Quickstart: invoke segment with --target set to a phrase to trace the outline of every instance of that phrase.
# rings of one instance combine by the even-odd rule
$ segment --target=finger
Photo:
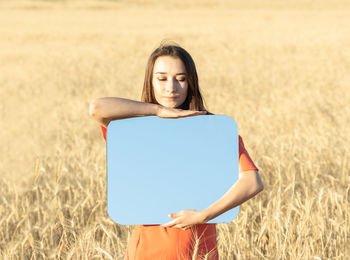
[[[207,111],[202,111],[194,110],[190,110],[187,112],[194,113],[199,113],[200,114],[207,113]]]
[[[202,115],[206,114],[201,111],[186,111],[180,116],[185,117],[195,116]]]
[[[197,111],[193,114],[198,115],[203,115],[208,113],[205,111]]]
[[[161,225],[161,226],[166,227],[170,227],[176,224],[176,220],[172,220],[174,221],[171,221],[167,223]]]
[[[183,228],[187,229],[185,230],[190,229],[193,227],[194,227],[194,225],[188,225]]]
[[[184,230],[188,229],[188,227],[186,226],[181,225],[183,224],[176,224],[178,225],[174,225],[173,228],[178,228]]]
[[[175,225],[175,223],[171,222],[169,222],[167,223],[160,225],[164,227],[169,227]]]
[[[175,218],[179,217],[179,214],[177,213],[172,213],[168,214],[168,217],[171,218]]]
[[[178,224],[171,226],[174,228],[182,228],[182,225]]]

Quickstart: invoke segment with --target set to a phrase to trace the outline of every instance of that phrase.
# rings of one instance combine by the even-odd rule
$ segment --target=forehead
[[[161,56],[156,59],[153,72],[155,73],[160,72],[164,72],[170,74],[185,73],[185,67],[181,59],[176,57],[166,56]]]

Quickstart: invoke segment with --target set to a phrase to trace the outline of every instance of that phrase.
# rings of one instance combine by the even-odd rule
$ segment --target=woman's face
[[[158,103],[163,106],[173,108],[179,107],[186,100],[188,88],[188,84],[185,67],[183,63],[180,59],[176,57],[166,56],[161,56],[156,59],[153,70],[152,80],[152,84],[154,92],[155,97]]]

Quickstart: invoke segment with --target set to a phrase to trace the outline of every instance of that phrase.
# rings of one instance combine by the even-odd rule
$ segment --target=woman
[[[228,190],[224,196],[204,210],[200,211],[194,210],[186,210],[169,214],[173,221],[160,225],[136,225],[130,238],[124,260],[159,259],[171,260],[184,259],[203,259],[206,255],[208,259],[218,259],[218,253],[216,237],[216,226],[208,221],[240,204],[259,193],[263,188],[257,168],[249,156],[244,146],[241,136],[239,136],[239,165],[240,169],[239,180]],[[206,111],[203,102],[198,83],[198,79],[195,64],[193,60],[186,50],[176,45],[162,45],[153,52],[149,58],[146,70],[141,102],[122,98],[112,97],[98,98],[91,101],[90,106],[90,115],[101,124],[104,139],[106,139],[106,128],[111,120],[140,116],[155,115],[164,118],[174,118],[212,114]]]

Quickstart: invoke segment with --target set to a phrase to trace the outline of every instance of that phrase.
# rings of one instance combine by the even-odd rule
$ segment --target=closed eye
[[[168,79],[166,78],[158,78],[159,81],[165,81]],[[185,78],[181,78],[183,79],[177,79],[178,81],[183,82],[187,79]]]

